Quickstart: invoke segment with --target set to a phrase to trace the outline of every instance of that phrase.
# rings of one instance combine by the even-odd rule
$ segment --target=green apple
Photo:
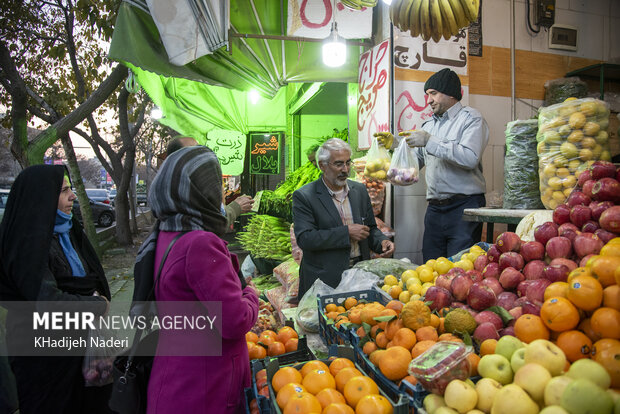
[[[428,414],[434,414],[439,407],[445,407],[445,402],[443,397],[432,393],[425,397],[423,401],[423,405],[425,410]]]
[[[545,387],[552,377],[548,370],[541,365],[533,363],[527,363],[520,368],[515,374],[514,379],[514,383],[524,389],[534,401],[541,402],[543,401]]]
[[[539,414],[570,414],[570,413],[560,406],[556,405],[551,405],[553,406],[548,406],[539,412]]]
[[[462,380],[452,380],[447,386],[444,393],[444,399],[447,406],[454,409],[460,413],[464,414],[476,407],[478,395],[474,387]]]
[[[481,378],[477,383],[475,387],[476,391],[478,395],[478,400],[476,408],[486,413],[490,412],[496,393],[502,388],[502,384],[495,380],[491,378]]]
[[[587,414],[594,413],[599,414],[612,413],[614,409],[614,404],[611,396],[604,390],[588,379],[582,378],[572,380],[566,387],[562,395],[561,406],[572,414]]]
[[[491,410],[491,414],[535,414],[539,413],[539,407],[522,388],[515,384],[508,384],[498,391],[494,400],[493,405]]]
[[[612,399],[614,402],[615,403],[620,400],[620,391],[615,389],[609,388],[611,389],[607,389],[608,395],[609,393],[612,398]]]
[[[566,387],[574,379],[565,375],[560,375],[562,376],[553,377],[547,384],[544,390],[544,399],[545,405],[549,406],[554,405],[560,405],[563,392]]]
[[[620,414],[620,399],[617,399],[615,403],[614,414]]]
[[[439,407],[433,414],[459,414],[458,411],[455,410],[446,406],[441,406],[443,407]]]
[[[611,379],[609,374],[605,368],[602,365],[595,361],[590,359],[580,359],[572,363],[567,374],[566,375],[575,379],[580,378],[584,378],[589,379],[603,389],[608,389],[611,383]]]
[[[513,379],[513,373],[510,362],[503,356],[498,354],[487,354],[482,357],[478,365],[478,372],[482,377],[494,379],[503,385],[511,383]]]
[[[503,355],[505,357],[510,361],[514,352],[518,349],[522,348],[525,346],[519,339],[514,336],[510,335],[503,335],[498,341],[496,345],[495,352],[497,354]]]
[[[525,349],[524,359],[525,363],[536,363],[542,365],[549,371],[552,376],[560,375],[564,370],[566,363],[566,359],[565,355],[561,349],[550,341],[542,339],[531,341]]]
[[[517,372],[525,363],[524,357],[525,353],[525,346],[524,348],[520,348],[516,350],[513,354],[511,358],[511,367],[513,371],[513,372]]]

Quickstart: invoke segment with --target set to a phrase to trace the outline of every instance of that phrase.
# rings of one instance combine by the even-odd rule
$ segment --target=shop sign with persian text
[[[280,173],[280,153],[281,133],[250,133],[250,174],[276,175]]]
[[[243,173],[244,161],[244,156],[246,148],[246,135],[239,131],[225,130],[212,130],[207,133],[205,145],[214,151],[218,158],[220,163],[223,175],[240,175]]]
[[[361,39],[370,38],[372,34],[372,8],[364,7],[360,10],[354,10],[344,6],[340,1],[335,1],[335,9],[333,0],[289,0],[288,5],[287,34],[293,36],[322,39],[326,38],[330,33],[332,20],[336,22],[339,36],[348,39]]]

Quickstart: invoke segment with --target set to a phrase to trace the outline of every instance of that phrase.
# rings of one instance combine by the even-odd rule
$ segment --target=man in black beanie
[[[428,205],[424,221],[423,252],[424,261],[441,257],[449,257],[481,240],[482,223],[468,222],[461,220],[464,208],[477,208],[485,206],[486,183],[482,171],[482,155],[489,139],[488,125],[480,113],[471,107],[463,107],[460,102],[462,98],[461,83],[457,74],[450,69],[445,68],[429,77],[424,86],[427,100],[433,111],[433,116],[422,124],[421,129],[410,131],[405,131],[407,144],[415,149],[420,163],[420,168],[426,166],[427,199]],[[389,148],[393,147],[392,136],[378,138],[380,143]]]

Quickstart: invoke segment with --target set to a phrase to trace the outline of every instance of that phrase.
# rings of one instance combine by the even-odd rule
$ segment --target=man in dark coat
[[[318,150],[316,156],[319,167],[323,173],[319,179],[302,187],[293,194],[293,215],[295,236],[299,247],[304,251],[300,269],[299,299],[309,289],[317,278],[334,288],[340,283],[342,272],[361,260],[369,260],[371,249],[385,257],[393,254],[394,244],[377,228],[369,196],[363,184],[348,180],[351,163],[351,150],[349,144],[337,138],[333,138],[326,141]]]

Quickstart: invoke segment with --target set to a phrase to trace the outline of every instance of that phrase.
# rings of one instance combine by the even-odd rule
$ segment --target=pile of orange
[[[371,414],[390,414],[394,411],[390,401],[381,395],[375,382],[355,368],[354,363],[346,358],[336,358],[328,362],[329,366],[324,362],[315,360],[305,363],[300,370],[290,366],[280,368],[274,375],[271,382],[272,387],[276,395],[276,402],[284,414],[293,413],[318,413],[337,414],[348,413]]]
[[[276,332],[272,330],[265,330],[258,335],[252,331],[245,334],[248,348],[249,359],[261,359],[267,356],[277,356],[289,352],[297,351],[298,341],[298,334],[293,328],[286,326]]]

